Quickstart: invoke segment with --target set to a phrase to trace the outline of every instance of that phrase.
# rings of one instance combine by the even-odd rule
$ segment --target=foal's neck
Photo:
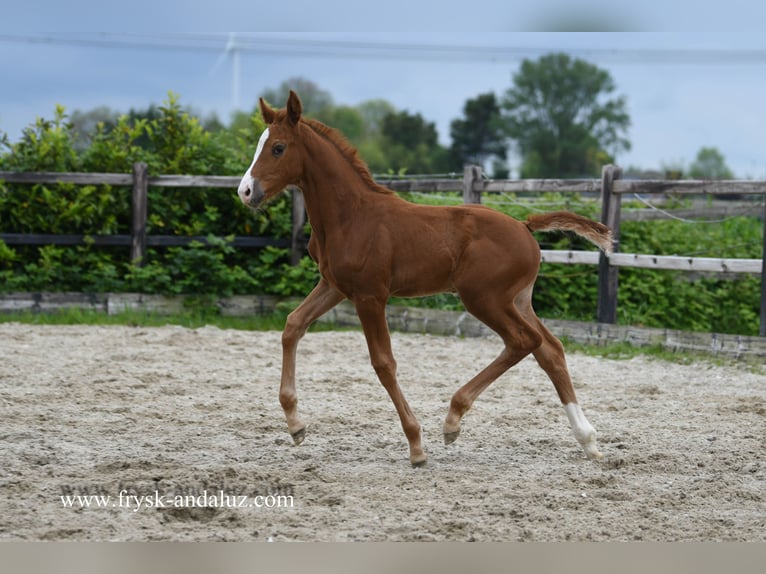
[[[309,126],[303,125],[305,146],[304,175],[299,186],[303,192],[307,211],[313,228],[321,233],[328,227],[338,227],[349,221],[359,209],[363,209],[367,202],[363,200],[373,195],[389,195],[396,197],[393,193],[382,191],[374,182],[368,173],[364,173],[335,143]]]

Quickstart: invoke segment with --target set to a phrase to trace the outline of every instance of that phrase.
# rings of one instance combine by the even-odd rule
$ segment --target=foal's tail
[[[559,211],[542,214],[530,214],[524,223],[531,232],[540,231],[560,230],[571,231],[587,239],[603,250],[607,254],[611,254],[613,243],[612,233],[608,226],[570,212]]]

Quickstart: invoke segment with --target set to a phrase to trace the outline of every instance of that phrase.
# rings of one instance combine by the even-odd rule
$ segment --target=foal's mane
[[[317,120],[303,117],[300,122],[307,126],[315,133],[333,145],[339,151],[341,155],[356,171],[370,190],[380,193],[389,194],[395,193],[388,188],[377,183],[374,179],[366,163],[360,158],[357,150],[339,130],[330,127]]]

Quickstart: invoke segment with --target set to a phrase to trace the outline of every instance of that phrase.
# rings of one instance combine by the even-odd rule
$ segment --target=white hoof
[[[565,410],[575,437],[584,450],[587,457],[592,460],[601,460],[603,457],[596,444],[596,432],[583,413],[581,407],[576,403],[570,403],[565,406]]]
[[[587,444],[583,444],[582,446],[584,450],[587,457],[592,460],[599,460],[603,459],[603,455],[598,449],[595,442],[595,436],[593,441]]]

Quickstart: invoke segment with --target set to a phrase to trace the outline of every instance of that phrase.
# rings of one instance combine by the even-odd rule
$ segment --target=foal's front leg
[[[427,459],[421,445],[421,427],[409,406],[397,381],[396,374],[396,363],[391,346],[390,336],[385,315],[385,300],[381,301],[376,298],[361,298],[354,301],[364,332],[367,342],[372,365],[379,379],[391,398],[399,416],[405,434],[409,442],[410,458],[411,464],[416,467],[424,465]]]
[[[288,429],[296,445],[301,444],[305,437],[305,425],[300,419],[297,412],[297,396],[295,386],[295,368],[297,345],[311,324],[322,315],[334,307],[346,297],[331,286],[322,278],[317,285],[300,305],[288,315],[282,336],[283,356],[281,381],[279,398],[287,419]]]

